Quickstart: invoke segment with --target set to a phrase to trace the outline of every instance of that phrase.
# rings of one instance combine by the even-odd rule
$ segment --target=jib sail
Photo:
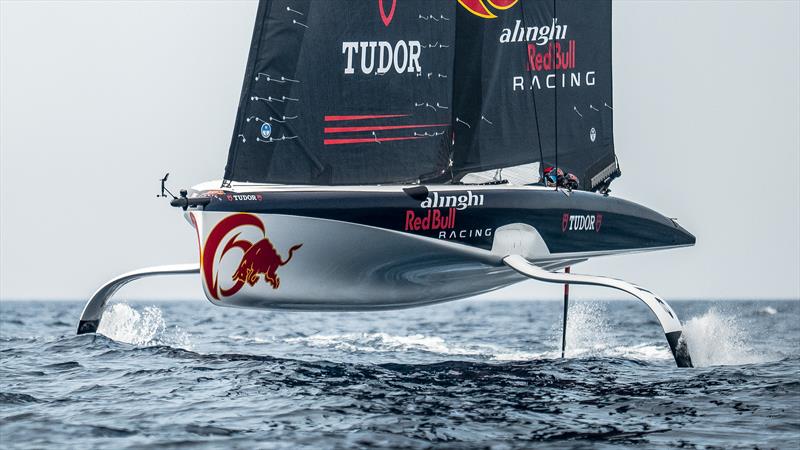
[[[580,177],[582,189],[596,189],[618,172],[613,143],[613,114],[611,52],[611,2],[590,0],[580,1],[527,0],[519,2],[506,10],[493,12],[496,18],[488,20],[462,9],[457,13],[454,91],[454,172],[457,177],[467,173],[512,166],[544,160],[545,165],[556,165]]]
[[[323,185],[403,183],[421,181],[456,181],[468,173],[543,161],[579,175],[582,189],[596,189],[618,172],[613,145],[613,109],[611,75],[611,2],[582,0],[260,0],[259,7],[224,179],[238,181]]]
[[[225,175],[226,180],[296,184],[367,184],[409,182],[442,175],[449,166],[454,41],[456,0],[396,0],[374,1],[326,0],[260,0],[246,73]]]

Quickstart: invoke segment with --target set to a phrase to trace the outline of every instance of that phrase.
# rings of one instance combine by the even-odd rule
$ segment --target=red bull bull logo
[[[293,245],[289,250],[287,258],[283,259],[267,236],[264,224],[256,215],[242,213],[229,216],[222,220],[211,230],[201,251],[201,264],[204,281],[212,297],[217,300],[234,295],[246,285],[255,286],[260,280],[277,290],[280,286],[280,279],[276,271],[281,267],[288,264],[297,250],[301,248],[302,244]],[[237,249],[243,253],[241,260],[230,279],[234,284],[229,287],[223,287],[218,281],[218,269],[219,263],[232,249]],[[241,237],[242,232],[232,233],[243,227],[253,227],[260,231],[263,238],[254,243]],[[223,240],[233,233],[233,235],[222,246]]]
[[[259,281],[259,277],[263,275],[264,281],[270,284],[274,290],[280,286],[280,280],[276,272],[277,268],[286,264],[291,260],[294,252],[300,248],[302,244],[295,245],[289,249],[288,257],[286,260],[282,260],[272,243],[266,237],[249,248],[244,254],[236,272],[232,275],[232,280],[239,282],[246,283],[253,287]]]

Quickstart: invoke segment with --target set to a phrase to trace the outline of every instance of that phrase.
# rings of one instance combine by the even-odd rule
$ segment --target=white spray
[[[108,307],[104,313],[97,332],[113,340],[137,346],[146,346],[165,345],[187,349],[191,349],[190,334],[178,327],[167,327],[160,309],[154,306],[145,307],[141,313],[125,303],[116,303]]]
[[[761,363],[770,360],[769,355],[758,351],[752,347],[747,329],[735,316],[722,313],[715,308],[712,308],[702,315],[691,319],[684,324],[683,334],[688,346],[694,366],[701,367],[719,365],[735,365]]]

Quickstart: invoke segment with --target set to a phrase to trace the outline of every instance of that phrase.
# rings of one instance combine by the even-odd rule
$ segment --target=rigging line
[[[536,127],[536,133],[540,156],[539,164],[540,180],[546,184],[544,177],[544,161],[539,122],[538,115],[538,109],[536,105],[535,91],[531,84],[531,94],[533,103],[534,115]],[[520,5],[521,7],[522,21],[523,29],[527,29],[526,17],[525,14],[525,5],[524,3]],[[528,64],[531,64],[529,60]]]
[[[456,123],[453,119],[457,119],[457,113],[456,108],[459,104],[456,95],[456,82],[457,78],[456,69],[457,60],[458,26],[457,13],[453,17],[455,21],[453,25],[453,44],[454,48],[451,69],[452,81],[450,85],[451,103],[453,107],[450,115],[451,117],[449,131],[450,132],[449,147],[447,150],[448,155],[447,159],[448,161],[445,170],[449,170],[450,178],[450,184],[455,183],[455,175],[453,168],[455,157],[455,127]]]
[[[556,80],[554,92],[554,138],[555,156],[556,178],[555,189],[558,190],[558,178],[557,180],[559,166],[558,163],[558,118],[557,97],[558,85],[556,64],[553,64],[553,69],[554,77]],[[557,0],[553,0],[553,23],[555,23],[557,12],[557,6],[556,4]],[[551,60],[552,62],[554,57],[553,52],[553,48],[556,46],[551,46],[550,51]],[[564,175],[566,182],[566,172]]]

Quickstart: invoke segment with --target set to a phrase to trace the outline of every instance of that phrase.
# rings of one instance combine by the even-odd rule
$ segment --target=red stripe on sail
[[[418,136],[411,136],[409,137],[401,137],[375,138],[356,138],[334,139],[324,139],[324,145],[356,144],[359,143],[375,143],[393,141],[410,140],[423,138]]]
[[[325,116],[324,119],[326,122],[333,121],[360,120],[374,119],[383,118],[391,118],[408,117],[408,114],[394,114],[390,115],[333,115]]]
[[[325,133],[360,132],[367,131],[379,131],[388,130],[405,129],[416,128],[439,127],[447,126],[450,124],[418,124],[414,125],[394,125],[372,126],[341,127],[326,127],[324,130]]]

